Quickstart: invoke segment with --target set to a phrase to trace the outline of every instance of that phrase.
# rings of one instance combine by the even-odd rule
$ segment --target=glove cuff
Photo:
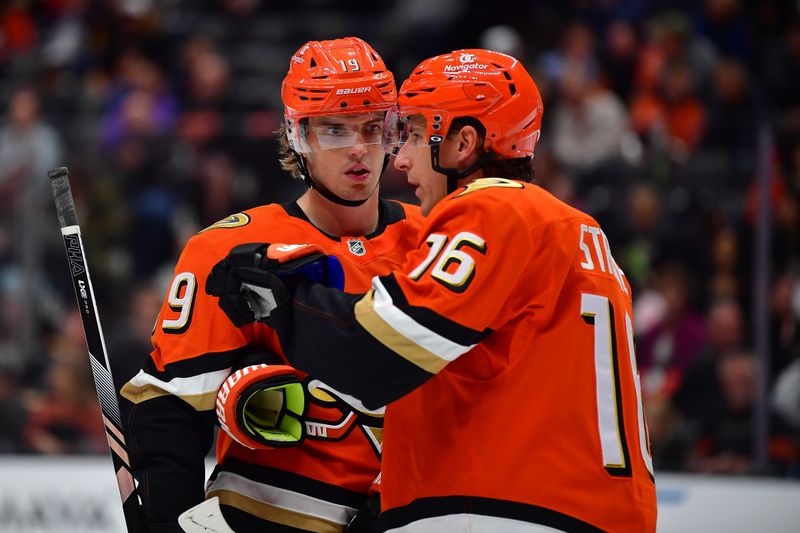
[[[305,390],[295,369],[286,365],[273,365],[260,364],[242,368],[230,375],[219,390],[216,403],[216,413],[222,429],[235,440],[249,449],[260,449],[266,447],[278,447],[295,446],[305,439],[305,425],[303,419],[306,407]]]

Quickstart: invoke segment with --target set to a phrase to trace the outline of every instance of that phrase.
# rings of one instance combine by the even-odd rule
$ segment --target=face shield
[[[426,108],[417,108],[408,106],[401,109],[393,109],[388,112],[385,123],[386,138],[387,140],[385,148],[388,152],[396,155],[402,146],[408,144],[409,147],[420,147],[441,144],[450,124],[450,114],[443,111]]]
[[[366,113],[316,116],[306,117],[296,121],[292,119],[286,119],[288,140],[292,149],[301,154],[307,154],[327,150],[347,148],[360,145],[368,147],[373,146],[379,146],[386,151],[397,142],[397,134],[396,130],[387,129],[388,111],[383,111]]]

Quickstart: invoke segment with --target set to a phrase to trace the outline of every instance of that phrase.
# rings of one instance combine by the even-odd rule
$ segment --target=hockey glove
[[[216,403],[217,418],[223,430],[235,440],[249,449],[262,449],[266,447],[285,447],[299,444],[305,438],[305,425],[302,418],[306,409],[305,391],[297,371],[290,366],[258,364],[243,368],[231,374],[223,384],[218,393]]]
[[[220,297],[219,305],[237,327],[268,318],[273,310],[289,300],[291,291],[299,282],[318,283],[331,287],[342,289],[344,284],[343,268],[336,257],[324,255],[318,245],[297,245],[258,243],[251,243],[235,246],[227,256],[213,267],[206,284],[206,293]]]

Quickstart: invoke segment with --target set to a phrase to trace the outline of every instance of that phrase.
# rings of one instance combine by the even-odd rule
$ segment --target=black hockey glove
[[[343,270],[337,258],[325,255],[318,245],[297,245],[258,243],[251,243],[235,246],[226,258],[217,263],[212,269],[205,286],[207,294],[219,297],[219,305],[237,328],[249,323],[266,320],[274,309],[290,300],[291,291],[301,282],[321,283],[327,286],[342,289],[344,284]]]

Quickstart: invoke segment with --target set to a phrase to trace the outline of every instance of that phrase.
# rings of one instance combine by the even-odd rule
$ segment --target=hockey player
[[[424,60],[404,83],[398,98],[406,136],[394,165],[406,172],[427,217],[418,249],[409,254],[404,267],[373,279],[371,291],[357,296],[308,282],[289,286],[262,264],[257,285],[274,299],[262,309],[265,321],[275,327],[290,362],[371,406],[387,404],[382,469],[382,526],[390,531],[470,531],[493,532],[572,531],[654,532],[657,512],[653,474],[634,352],[630,285],[611,254],[608,241],[596,221],[531,183],[531,160],[539,135],[543,106],[535,82],[515,58],[487,50],[462,50]],[[232,263],[220,262],[213,273],[235,287],[240,274]],[[233,289],[219,295],[230,299]]]
[[[153,333],[153,350],[141,371],[123,387],[122,395],[132,402],[129,419],[133,465],[139,484],[148,532],[178,532],[177,515],[208,497],[219,496],[225,518],[237,533],[272,531],[342,532],[362,505],[379,471],[383,411],[352,408],[337,391],[304,374],[288,376],[307,390],[307,409],[300,407],[292,424],[278,433],[263,430],[253,418],[244,426],[253,430],[250,435],[218,433],[217,465],[204,491],[204,459],[214,439],[215,405],[220,385],[233,383],[243,373],[263,369],[263,363],[282,363],[282,350],[275,332],[262,323],[234,326],[204,289],[210,268],[238,244],[261,240],[312,243],[326,254],[338,256],[344,271],[344,289],[353,292],[366,292],[373,276],[401,265],[406,251],[415,245],[422,219],[417,207],[378,198],[379,179],[388,157],[382,146],[386,112],[396,104],[395,78],[375,51],[363,39],[350,38],[305,43],[292,57],[282,87],[285,121],[281,131],[283,166],[310,187],[298,200],[284,205],[270,204],[230,216],[195,235],[183,250]],[[253,441],[273,446],[254,451]],[[234,430],[234,420],[223,420],[225,429]]]

